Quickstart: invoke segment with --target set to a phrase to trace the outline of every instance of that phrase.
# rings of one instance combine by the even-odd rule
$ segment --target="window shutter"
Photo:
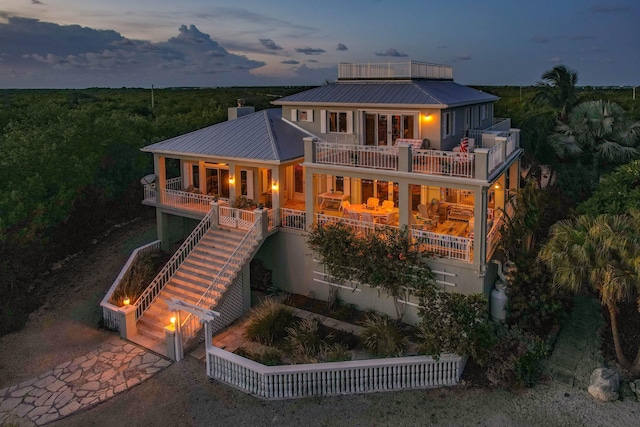
[[[454,136],[455,136],[456,132],[456,113],[454,110],[451,114],[451,120],[452,120],[451,124],[452,124],[451,128],[452,130],[451,135]]]
[[[446,127],[447,117],[448,113],[441,113],[441,120],[442,134],[442,138],[445,138],[446,136]]]
[[[296,122],[297,120],[297,109],[292,109],[291,112],[291,121]]]
[[[313,122],[314,120],[314,110],[310,109],[307,113],[307,121],[309,122]]]
[[[352,132],[353,134],[353,112],[347,112],[347,116],[346,114],[347,120],[347,133],[351,134]]]
[[[247,184],[247,198],[251,199],[255,199],[254,190],[254,184],[253,171],[251,170],[246,170]]]
[[[326,110],[320,110],[320,132],[323,133],[327,133],[327,125],[326,120],[327,122],[327,117]]]

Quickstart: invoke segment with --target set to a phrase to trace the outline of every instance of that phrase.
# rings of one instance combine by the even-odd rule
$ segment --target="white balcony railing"
[[[359,167],[387,170],[396,170],[397,166],[397,149],[390,147],[385,147],[367,146],[348,144],[336,144],[328,142],[315,142],[315,157],[317,163],[333,165]]]
[[[281,222],[281,226],[284,228],[294,229],[303,231],[306,230],[306,211],[284,208],[280,209]]]
[[[471,263],[473,259],[472,248],[473,239],[469,238],[437,233],[416,229],[411,230],[412,237],[418,242],[421,250],[432,253],[440,257],[450,259]],[[340,222],[352,228],[356,234],[363,235],[367,235],[373,232],[380,227],[388,227],[399,228],[394,226],[380,225],[369,222],[321,214],[316,214],[316,224],[321,225]]]
[[[419,149],[412,152],[412,171],[436,175],[441,175],[459,177],[472,178],[474,174],[475,157],[473,153],[465,153],[431,150],[421,150]]]

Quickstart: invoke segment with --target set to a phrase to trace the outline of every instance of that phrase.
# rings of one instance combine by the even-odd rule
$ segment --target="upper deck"
[[[453,80],[453,68],[450,66],[413,61],[401,61],[399,62],[375,63],[339,63],[338,68],[338,80],[374,80],[383,79],[387,80],[400,79],[421,79],[444,80]]]

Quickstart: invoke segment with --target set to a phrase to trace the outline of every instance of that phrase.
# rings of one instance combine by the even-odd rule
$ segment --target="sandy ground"
[[[263,401],[212,381],[206,377],[204,364],[188,356],[184,361],[174,364],[147,381],[101,404],[56,422],[54,426],[268,426],[422,426],[426,425],[451,426],[640,426],[640,403],[630,399],[609,403],[597,402],[585,391],[551,383],[541,384],[530,390],[513,392],[498,388],[486,389],[469,387],[464,384],[453,388],[302,399],[290,401]],[[49,276],[55,285],[46,305],[32,315],[26,327],[20,332],[0,338],[0,388],[14,384],[42,373],[60,363],[93,350],[113,333],[98,329],[100,313],[98,304],[133,248],[152,239],[153,221],[140,221],[115,231]]]

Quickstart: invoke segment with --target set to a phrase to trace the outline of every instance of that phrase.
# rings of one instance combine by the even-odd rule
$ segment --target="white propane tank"
[[[502,280],[497,280],[495,283],[494,288],[491,292],[490,311],[491,316],[492,320],[499,323],[503,323],[506,319],[506,312],[507,296],[505,291],[506,285]]]

